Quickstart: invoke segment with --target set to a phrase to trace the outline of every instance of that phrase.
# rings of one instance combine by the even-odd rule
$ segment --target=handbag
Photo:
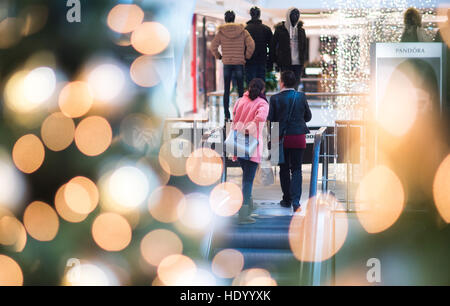
[[[258,146],[259,142],[258,139],[248,134],[243,133],[239,131],[231,129],[227,137],[224,142],[225,148],[227,153],[232,153],[235,157],[246,159],[250,159],[253,155]]]
[[[297,92],[294,92],[294,96],[290,101],[287,122],[283,130],[280,134],[279,142],[278,147],[278,152],[274,152],[276,157],[278,154],[278,165],[283,164],[286,162],[284,156],[284,137],[286,134],[289,123],[291,119],[295,104],[298,98]]]

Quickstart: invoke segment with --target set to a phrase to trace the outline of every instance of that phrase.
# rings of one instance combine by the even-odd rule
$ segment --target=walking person
[[[256,149],[251,156],[245,157],[238,156],[232,159],[238,160],[243,171],[242,183],[243,205],[239,212],[239,224],[246,224],[254,223],[255,219],[251,218],[251,208],[253,184],[258,166],[261,161],[263,146],[263,133],[264,127],[269,111],[269,105],[266,100],[261,97],[265,91],[265,82],[261,79],[256,78],[250,82],[248,92],[245,93],[243,97],[236,102],[233,112],[234,118],[232,129],[255,138],[259,141]]]
[[[244,93],[244,65],[246,64],[246,60],[251,58],[254,52],[255,44],[251,36],[242,24],[234,23],[235,19],[235,14],[232,10],[225,13],[225,24],[219,27],[218,32],[213,40],[211,44],[211,50],[216,59],[221,59],[223,63],[224,79],[224,92],[223,101],[225,120],[229,122],[230,118],[229,104],[230,96],[230,88],[233,74],[237,81],[237,84],[239,97],[242,97]],[[218,52],[221,45],[222,53]]]
[[[302,163],[303,157],[306,147],[306,135],[310,132],[306,124],[312,119],[312,115],[305,94],[294,89],[297,83],[297,78],[294,72],[290,71],[286,71],[281,74],[281,92],[273,96],[270,100],[270,110],[268,120],[273,123],[278,121],[280,134],[279,138],[283,143],[283,163],[280,162],[280,180],[283,196],[280,205],[287,208],[292,207],[294,212],[299,211],[302,191]]]
[[[422,17],[420,12],[416,8],[411,7],[406,10],[404,14],[404,30],[401,37],[401,42],[431,42],[434,40],[426,32],[422,26]]]

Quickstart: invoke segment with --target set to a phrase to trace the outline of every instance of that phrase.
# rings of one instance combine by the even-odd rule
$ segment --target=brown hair
[[[249,98],[252,100],[254,100],[259,97],[262,92],[264,91],[265,87],[265,83],[262,79],[256,78],[249,83],[249,90],[248,88],[249,94]]]
[[[422,18],[421,13],[415,8],[411,7],[407,9],[404,14],[404,24],[407,25],[420,27],[422,24]]]

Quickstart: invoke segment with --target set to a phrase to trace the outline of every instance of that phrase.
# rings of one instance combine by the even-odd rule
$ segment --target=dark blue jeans
[[[251,200],[253,184],[257,169],[258,165],[258,164],[249,160],[241,159],[243,158],[238,158],[238,160],[243,171],[242,183],[243,201],[243,205],[249,205]]]
[[[224,65],[223,69],[224,71],[224,91],[223,102],[225,117],[226,120],[231,118],[229,109],[230,97],[230,92],[231,82],[233,77],[237,80],[238,93],[239,97],[242,97],[244,93],[244,65]]]
[[[283,200],[289,203],[292,203],[292,206],[297,209],[299,207],[302,191],[302,166],[303,156],[306,149],[296,149],[284,148],[285,163],[280,165],[280,181],[283,194]]]
[[[247,87],[250,82],[251,81],[256,78],[259,78],[265,81],[266,71],[266,65],[264,64],[251,64],[246,66],[245,65]]]

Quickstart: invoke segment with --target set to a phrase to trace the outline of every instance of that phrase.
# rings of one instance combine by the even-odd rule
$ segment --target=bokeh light
[[[189,157],[186,162],[186,171],[189,178],[195,183],[202,186],[207,186],[212,185],[218,181],[221,178],[223,170],[223,165],[221,156],[215,151],[211,149],[207,148],[201,148],[194,151]]]
[[[149,180],[143,171],[136,167],[126,166],[118,169],[113,173],[109,180],[109,192],[113,200],[123,206],[131,209],[139,206],[144,203],[149,194],[150,188]]]
[[[49,241],[53,240],[56,236],[58,232],[59,228],[59,221],[58,216],[52,207],[47,204],[42,202],[37,201],[28,205],[24,213],[23,221],[26,229],[30,236],[39,241]]]
[[[158,266],[164,258],[173,255],[177,255],[182,254],[183,249],[183,245],[181,239],[174,233],[168,230],[159,229],[153,231],[148,234],[142,239],[140,247],[141,253],[146,262],[154,266]]]
[[[51,68],[47,67],[40,67],[35,69],[28,73],[23,82],[23,88],[26,100],[33,105],[38,105],[48,100],[53,94],[55,90],[56,86],[56,77],[54,72]]]
[[[15,260],[9,257],[4,255],[0,255],[0,286],[23,286],[23,275],[22,270]]]
[[[385,166],[376,166],[365,176],[359,185],[356,196],[356,202],[360,204],[360,208],[356,213],[361,224],[368,233],[377,233],[385,231],[393,225],[400,216],[403,210],[405,201],[405,195],[402,183],[394,172]]]
[[[338,203],[335,198],[331,196],[327,198],[311,198],[307,205],[306,215],[297,214],[292,218],[289,230],[289,241],[291,249],[294,255],[299,261],[310,262],[320,262],[325,261],[337,254],[344,244],[348,235],[349,226],[348,223],[348,218],[346,213],[336,212],[344,210],[342,204]]]
[[[219,216],[228,217],[235,215],[239,211],[242,206],[243,202],[243,197],[241,189],[235,184],[230,182],[226,182],[218,185],[213,189],[210,195],[210,200],[209,200],[211,207],[215,214]]]
[[[176,224],[182,227],[179,230],[184,231],[188,234],[193,234],[202,233],[206,231],[209,227],[212,221],[212,213],[211,209],[209,205],[209,201],[208,197],[203,194],[199,193],[193,193],[186,196],[184,201],[181,201],[178,207],[178,212],[179,224]]]
[[[450,46],[450,7],[448,3],[444,4],[437,8],[437,16],[441,16],[445,18],[446,17],[447,18],[447,22],[438,23],[440,34],[443,41],[447,46]]]
[[[186,256],[182,255],[170,255],[163,260],[158,267],[157,272],[158,276],[162,283],[168,286],[177,286],[188,285],[192,283],[196,276],[197,271],[197,267],[193,260]]]
[[[76,145],[80,151],[84,154],[88,156],[97,156],[103,153],[108,149],[111,144],[112,140],[112,130],[110,125],[108,121],[102,117],[97,116],[93,116],[84,119],[80,122],[75,131],[75,141]]]
[[[64,189],[64,196],[65,202],[70,209],[74,212],[81,215],[85,215],[90,213],[95,210],[98,204],[99,200],[99,193],[97,187],[94,182],[89,179],[85,177],[77,177],[72,179],[69,183],[67,183]]]
[[[0,244],[11,247],[13,252],[22,252],[26,245],[27,240],[27,236],[26,231],[22,223],[14,217],[7,215],[3,216],[2,217],[0,213]]]
[[[7,208],[13,211],[16,211],[23,199],[26,192],[25,183],[23,177],[19,171],[15,168],[11,160],[0,150],[0,186],[2,186],[2,190],[0,193],[0,211],[2,208]]]
[[[94,68],[89,74],[88,78],[88,82],[92,90],[93,95],[96,100],[103,102],[112,102],[119,97],[125,88],[125,75],[121,68],[114,64],[108,64],[102,64]]]
[[[28,36],[34,34],[38,32],[46,25],[48,17],[48,9],[45,5],[41,5],[37,4],[38,5],[30,5],[24,8],[20,13],[20,17],[24,23],[22,29],[22,36]]]
[[[450,223],[450,155],[448,155],[439,167],[439,168],[434,179],[433,188],[434,200],[439,213],[446,223]]]
[[[244,271],[237,277],[233,281],[232,285],[235,286],[276,286],[277,284],[275,280],[271,276],[270,272],[264,269],[254,268],[256,269],[249,269]]]
[[[161,77],[158,68],[157,62],[150,56],[140,56],[133,62],[130,68],[130,75],[132,80],[138,85],[142,87],[153,87],[157,85],[161,82]]]
[[[98,246],[107,251],[114,252],[121,251],[127,247],[131,241],[132,237],[132,230],[130,225],[126,219],[122,216],[118,214],[114,213],[104,213],[96,218],[92,226],[92,235],[94,240]]]
[[[394,84],[389,84],[390,88],[395,90],[388,90],[385,96],[379,100],[377,121],[383,129],[395,136],[402,136],[409,131],[416,121],[419,109],[419,96],[421,93],[420,89],[416,88],[415,87],[410,78],[414,76],[414,71],[411,71],[411,75],[406,75],[403,73],[399,72],[395,74]]]
[[[237,250],[231,249],[225,249],[216,254],[213,259],[212,264],[212,269],[213,273],[219,277],[224,278],[232,278],[236,277],[240,274],[243,269],[244,265],[244,258],[241,252]]]
[[[178,211],[179,205],[183,205],[184,197],[183,193],[177,188],[172,186],[162,186],[153,191],[148,201],[148,207],[149,211],[153,218],[161,222],[166,223],[172,223],[178,221]]]
[[[85,82],[80,81],[76,81],[67,84],[61,91],[59,97],[59,106],[63,114],[68,117],[73,118],[79,118],[88,113],[92,106],[94,101],[93,93],[89,85]]]
[[[112,8],[108,15],[107,22],[109,27],[114,31],[120,33],[129,33],[135,30],[143,21],[144,17],[144,13],[142,9],[138,6],[133,4],[119,4]]]
[[[12,156],[15,164],[18,169],[23,172],[28,174],[32,173],[36,171],[40,168],[44,161],[45,155],[45,151],[44,147],[42,143],[38,137],[32,134],[29,134],[24,136],[17,140],[13,148]]]
[[[78,223],[84,221],[88,216],[88,214],[80,214],[73,211],[66,202],[65,199],[65,189],[66,185],[64,185],[60,187],[56,193],[55,198],[55,206],[56,210],[62,219],[72,223]]]
[[[96,264],[92,263],[80,263],[79,265],[75,265],[68,270],[64,278],[63,285],[68,286],[116,286],[120,285],[119,281],[116,275],[109,269],[103,265]]]
[[[46,118],[42,125],[41,130],[41,136],[43,141],[47,148],[51,150],[56,152],[61,151],[65,149],[70,146],[74,139],[75,129],[75,125],[72,119],[65,116],[62,113],[58,112],[52,114]]]
[[[192,145],[189,141],[181,138],[176,138],[171,140],[164,143],[161,147],[159,154],[159,161],[161,166],[165,172],[173,176],[182,176],[186,175],[186,162],[188,157],[190,156]]]
[[[143,54],[149,55],[153,55],[158,54],[165,50],[168,46],[170,42],[170,33],[165,26],[157,22],[144,22],[137,27],[134,31],[131,36],[131,43],[134,48],[139,52]]]

